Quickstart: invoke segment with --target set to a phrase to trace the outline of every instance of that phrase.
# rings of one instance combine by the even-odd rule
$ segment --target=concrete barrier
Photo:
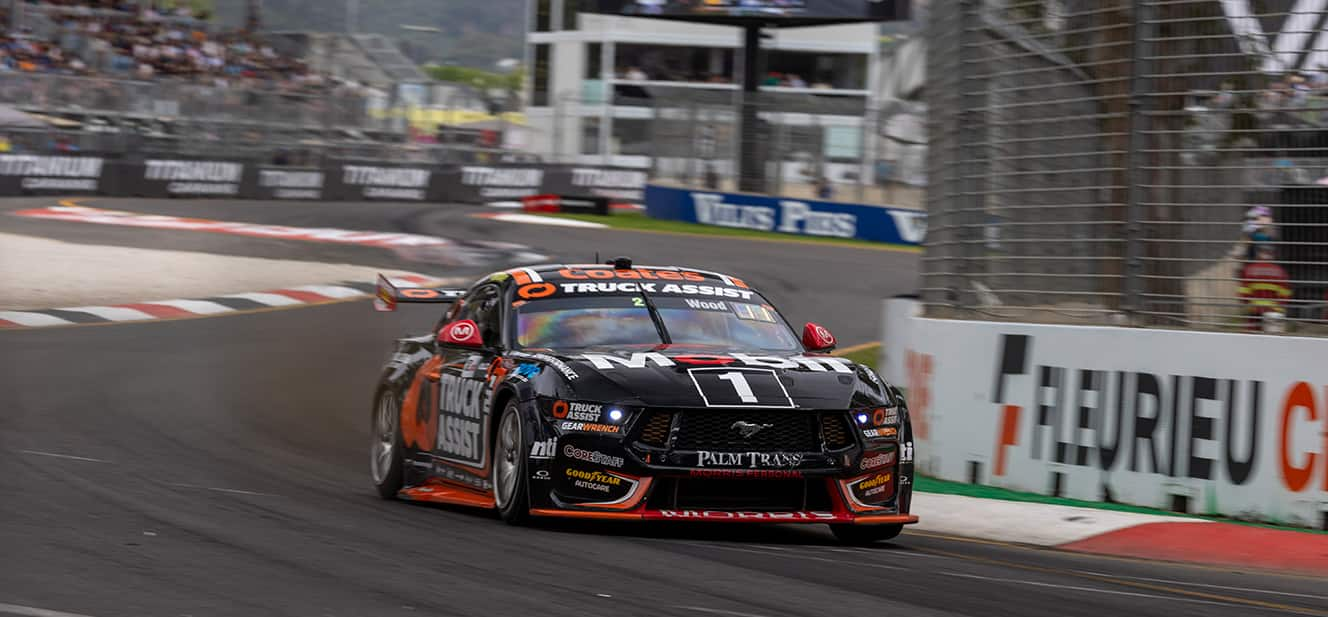
[[[921,316],[915,299],[892,299],[884,303],[883,376],[906,387],[915,438],[915,460],[920,472],[944,479],[994,485],[1022,491],[1312,527],[1328,525],[1328,339],[1251,334],[932,319]]]

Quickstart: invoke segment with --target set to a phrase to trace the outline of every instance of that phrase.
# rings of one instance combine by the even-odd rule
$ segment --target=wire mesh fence
[[[1075,323],[1328,333],[1328,5],[1293,1],[1105,0],[960,1],[934,4],[927,34],[934,50],[928,59],[929,150],[929,224],[922,296],[930,315]]]

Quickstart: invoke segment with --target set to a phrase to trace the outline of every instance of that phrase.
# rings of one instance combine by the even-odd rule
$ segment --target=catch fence
[[[1285,1],[1109,0],[958,0],[933,3],[928,27],[929,213],[922,295],[928,315],[984,319],[1240,330],[1262,329],[1328,334],[1328,33],[1323,3]]]

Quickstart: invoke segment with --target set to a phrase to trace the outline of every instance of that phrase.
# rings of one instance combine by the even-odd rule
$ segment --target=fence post
[[[1121,308],[1129,325],[1138,325],[1139,313],[1144,307],[1140,305],[1143,268],[1141,234],[1142,202],[1146,197],[1143,178],[1138,177],[1146,168],[1146,158],[1148,110],[1148,48],[1151,37],[1151,6],[1148,0],[1132,0],[1131,12],[1132,30],[1129,93],[1129,133],[1124,176],[1127,182],[1125,233],[1125,262]]]

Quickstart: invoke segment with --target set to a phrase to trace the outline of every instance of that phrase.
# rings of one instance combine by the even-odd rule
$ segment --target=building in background
[[[671,166],[690,169],[689,176],[729,173],[736,130],[732,107],[740,93],[742,33],[735,27],[580,13],[575,0],[533,0],[527,18],[527,111],[533,150],[556,161],[660,169]],[[855,179],[865,170],[870,173],[873,148],[863,138],[876,132],[867,126],[869,111],[876,109],[879,66],[877,23],[769,30],[764,41],[764,83],[759,101],[768,131],[758,139],[782,146],[774,159],[781,159],[790,170],[774,170],[776,179],[825,173],[834,181]]]

